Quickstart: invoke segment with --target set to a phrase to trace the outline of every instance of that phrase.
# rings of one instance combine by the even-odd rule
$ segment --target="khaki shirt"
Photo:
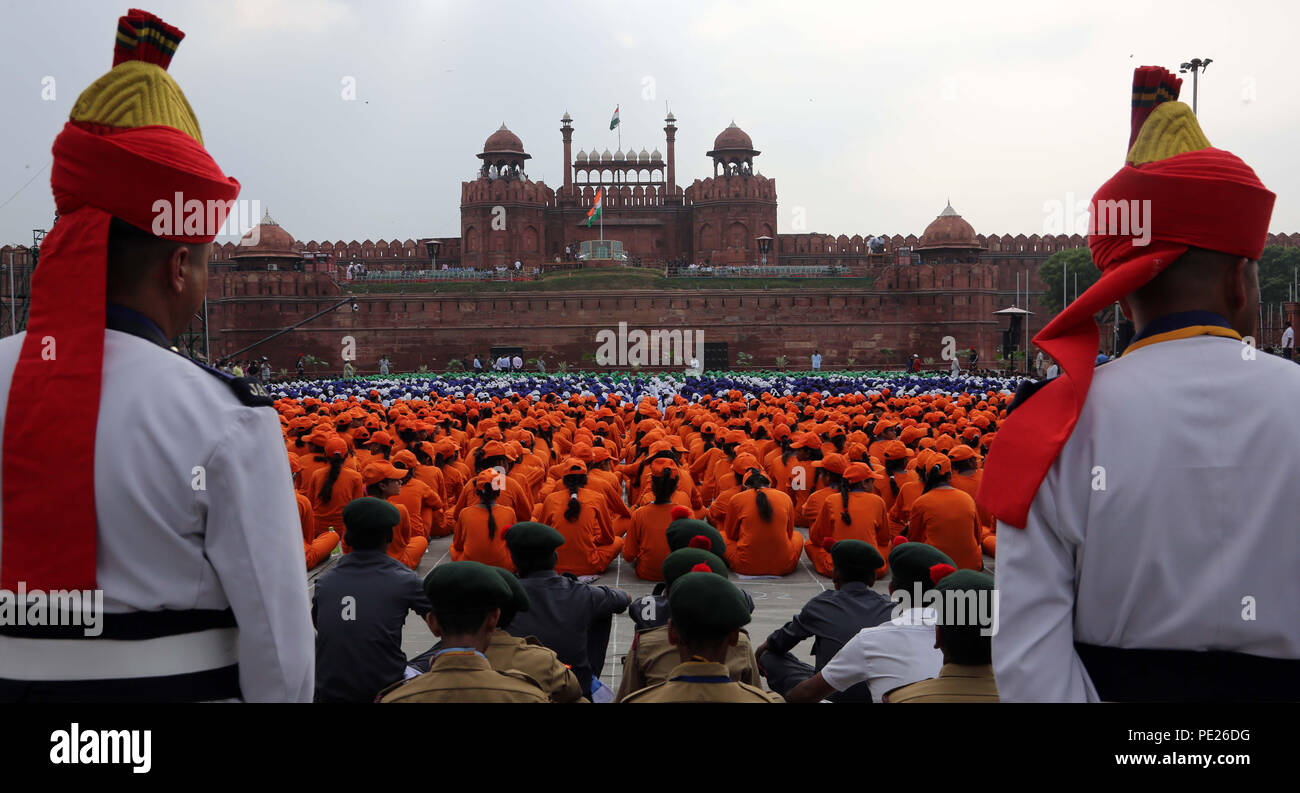
[[[622,677],[615,701],[621,701],[624,696],[639,690],[666,681],[680,661],[677,647],[671,644],[668,637],[668,629],[666,625],[637,633],[631,649],[625,657]],[[748,634],[741,629],[737,645],[728,649],[726,668],[731,679],[754,686],[761,685],[761,677]]]
[[[619,701],[631,703],[704,702],[727,703],[784,703],[782,696],[755,686],[730,680],[728,665],[715,663],[685,662],[677,665],[665,681],[632,693]]]
[[[380,702],[410,702],[545,703],[550,701],[545,691],[528,675],[513,669],[504,671],[494,670],[486,657],[478,652],[448,651],[436,657],[427,673],[384,690],[380,695]]]
[[[942,666],[938,678],[928,679],[897,688],[886,695],[886,701],[890,703],[907,702],[944,702],[949,703],[1000,702],[992,665],[963,665],[947,663]]]
[[[555,652],[543,646],[534,637],[518,638],[498,628],[492,634],[485,654],[495,670],[516,670],[524,673],[534,680],[549,696],[554,703],[585,702],[579,681],[572,671],[559,661]]]

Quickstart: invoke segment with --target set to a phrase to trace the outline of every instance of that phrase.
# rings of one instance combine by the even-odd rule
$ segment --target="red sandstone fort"
[[[993,313],[1016,304],[1030,310],[1030,335],[1051,319],[1038,299],[1050,287],[1039,280],[1036,267],[1055,251],[1086,246],[1084,235],[981,235],[949,205],[919,235],[777,233],[777,182],[756,169],[754,141],[734,122],[717,135],[709,152],[712,174],[683,188],[677,182],[674,115],[665,117],[663,148],[572,152],[573,122],[567,112],[561,119],[564,182],[555,188],[529,177],[524,143],[503,124],[485,140],[477,179],[461,184],[460,237],[367,241],[299,241],[267,216],[245,243],[216,244],[204,326],[192,327],[191,348],[217,359],[338,303],[353,286],[345,275],[350,265],[363,264],[370,278],[412,278],[399,292],[357,293],[357,310],[334,310],[256,349],[278,369],[290,368],[302,352],[328,362],[322,372],[339,370],[344,339],[354,342],[359,372],[374,372],[378,358],[388,355],[395,370],[443,370],[451,359],[517,347],[527,359],[543,355],[551,370],[562,359],[573,369],[589,364],[597,333],[626,321],[630,329],[700,329],[730,365],[745,351],[757,366],[772,366],[784,355],[790,367],[806,368],[810,353],[820,349],[827,367],[897,365],[912,353],[938,359],[944,337],[952,336],[960,350],[976,349],[985,363],[994,358],[1008,320]],[[630,262],[646,267],[754,268],[754,275],[769,277],[830,271],[856,278],[836,287],[719,289],[701,277],[698,289],[612,289],[573,291],[466,290],[441,276],[469,269],[524,274],[572,268],[581,244],[601,237],[621,241]],[[4,245],[1,258],[30,273],[28,248]],[[598,188],[604,192],[603,228],[586,220]],[[1300,246],[1300,234],[1270,235],[1269,244]]]

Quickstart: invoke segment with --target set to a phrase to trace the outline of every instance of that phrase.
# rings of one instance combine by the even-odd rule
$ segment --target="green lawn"
[[[868,289],[874,284],[874,278],[668,278],[651,271],[620,270],[608,271],[580,271],[547,276],[538,281],[504,282],[492,281],[345,283],[344,288],[356,293],[418,293],[607,291],[635,289],[658,290],[776,289],[825,288],[850,289]]]

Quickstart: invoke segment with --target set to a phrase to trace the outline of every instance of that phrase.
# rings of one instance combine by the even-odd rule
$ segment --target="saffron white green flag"
[[[610,124],[610,130],[614,130],[619,124],[619,106],[616,106],[616,108],[611,119]]]
[[[589,228],[593,221],[601,217],[603,213],[603,188],[598,188],[594,201],[592,206],[587,214],[587,219],[586,226]]]

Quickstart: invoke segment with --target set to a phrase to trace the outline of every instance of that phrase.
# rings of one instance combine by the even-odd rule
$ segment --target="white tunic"
[[[95,449],[95,501],[98,519],[97,579],[107,613],[232,608],[238,627],[235,644],[242,696],[249,701],[311,701],[314,687],[314,644],[296,503],[276,412],[270,408],[244,406],[226,383],[178,355],[144,339],[114,330],[106,330],[102,393]],[[14,371],[25,332],[0,341],[0,440]],[[142,658],[138,669],[96,670],[98,678],[165,672],[178,659]],[[41,679],[41,672],[0,652],[0,678]],[[88,670],[96,665],[94,644],[88,644],[79,663]],[[58,487],[57,471],[34,487]],[[51,666],[66,666],[67,658],[50,659]]]
[[[1097,701],[1097,694],[1073,646],[1074,642],[1139,649],[1223,650],[1275,658],[1300,659],[1300,573],[1300,490],[1293,473],[1300,468],[1300,426],[1295,413],[1300,390],[1300,366],[1257,352],[1230,338],[1199,336],[1153,343],[1098,368],[1076,428],[1038,490],[1024,531],[999,523],[996,574],[1000,598],[1000,629],[993,641],[995,676],[1002,701]]]

